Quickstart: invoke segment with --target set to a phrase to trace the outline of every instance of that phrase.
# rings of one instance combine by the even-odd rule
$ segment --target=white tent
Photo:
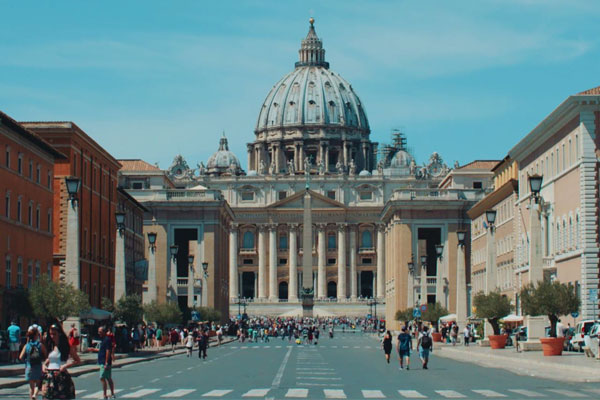
[[[501,320],[505,322],[518,322],[523,321],[523,316],[518,316],[514,314],[510,314],[503,318]]]
[[[454,321],[454,323],[457,319],[457,315],[455,314],[450,314],[443,316],[438,320],[441,322],[449,322]]]

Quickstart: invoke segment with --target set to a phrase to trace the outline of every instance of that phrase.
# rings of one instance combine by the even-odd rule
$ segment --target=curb
[[[185,354],[186,352],[185,348],[180,345],[174,353],[167,349],[161,351],[152,356],[136,359],[127,359],[127,357],[122,358],[121,361],[117,359],[113,365],[114,368],[120,368],[124,366],[158,359],[167,358],[178,355]],[[96,364],[90,363],[88,364],[82,364],[81,366],[90,365],[86,368],[83,368],[79,370],[70,372],[71,377],[76,377],[93,372],[98,371],[100,367]],[[16,378],[17,380],[5,383],[0,383],[0,389],[15,388],[27,384],[28,381],[23,378]],[[222,341],[221,346],[232,342],[236,339],[226,339]],[[220,347],[214,342],[209,342],[209,347]]]

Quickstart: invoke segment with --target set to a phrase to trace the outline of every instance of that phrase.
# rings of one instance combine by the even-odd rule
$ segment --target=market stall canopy
[[[439,321],[442,322],[447,322],[456,321],[457,319],[457,315],[455,314],[450,314],[440,317]]]
[[[503,318],[501,320],[505,322],[518,322],[523,321],[523,316],[518,316],[514,314],[510,314]]]
[[[112,313],[109,312],[95,307],[91,307],[91,309],[84,312],[80,314],[80,318],[83,319],[104,320],[109,319],[112,317]]]

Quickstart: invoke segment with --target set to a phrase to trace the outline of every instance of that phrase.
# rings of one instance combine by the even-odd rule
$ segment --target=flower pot
[[[501,349],[505,348],[507,339],[507,335],[489,335],[488,338],[489,338],[490,346],[493,349]]]
[[[565,337],[559,337],[555,338],[539,338],[542,345],[543,355],[546,356],[557,356],[562,355],[564,341]]]
[[[433,342],[442,342],[442,334],[438,332],[433,332],[432,335]]]

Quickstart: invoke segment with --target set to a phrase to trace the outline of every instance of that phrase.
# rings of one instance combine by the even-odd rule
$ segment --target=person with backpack
[[[419,349],[419,355],[423,365],[423,369],[428,369],[429,353],[434,349],[432,348],[433,342],[432,337],[428,331],[428,327],[423,325],[422,331],[419,335],[418,343],[417,345]]]
[[[404,360],[406,360],[406,369],[409,370],[410,358],[410,352],[412,349],[412,336],[408,332],[407,326],[403,326],[402,330],[397,339],[397,347],[399,355],[400,369],[404,369]]]
[[[25,377],[28,380],[30,389],[30,398],[33,399],[37,398],[38,393],[41,388],[42,372],[42,364],[46,357],[47,352],[45,346],[40,341],[40,334],[36,327],[30,326],[27,332],[27,343],[23,348],[19,357],[22,361],[24,358],[26,362]]]

